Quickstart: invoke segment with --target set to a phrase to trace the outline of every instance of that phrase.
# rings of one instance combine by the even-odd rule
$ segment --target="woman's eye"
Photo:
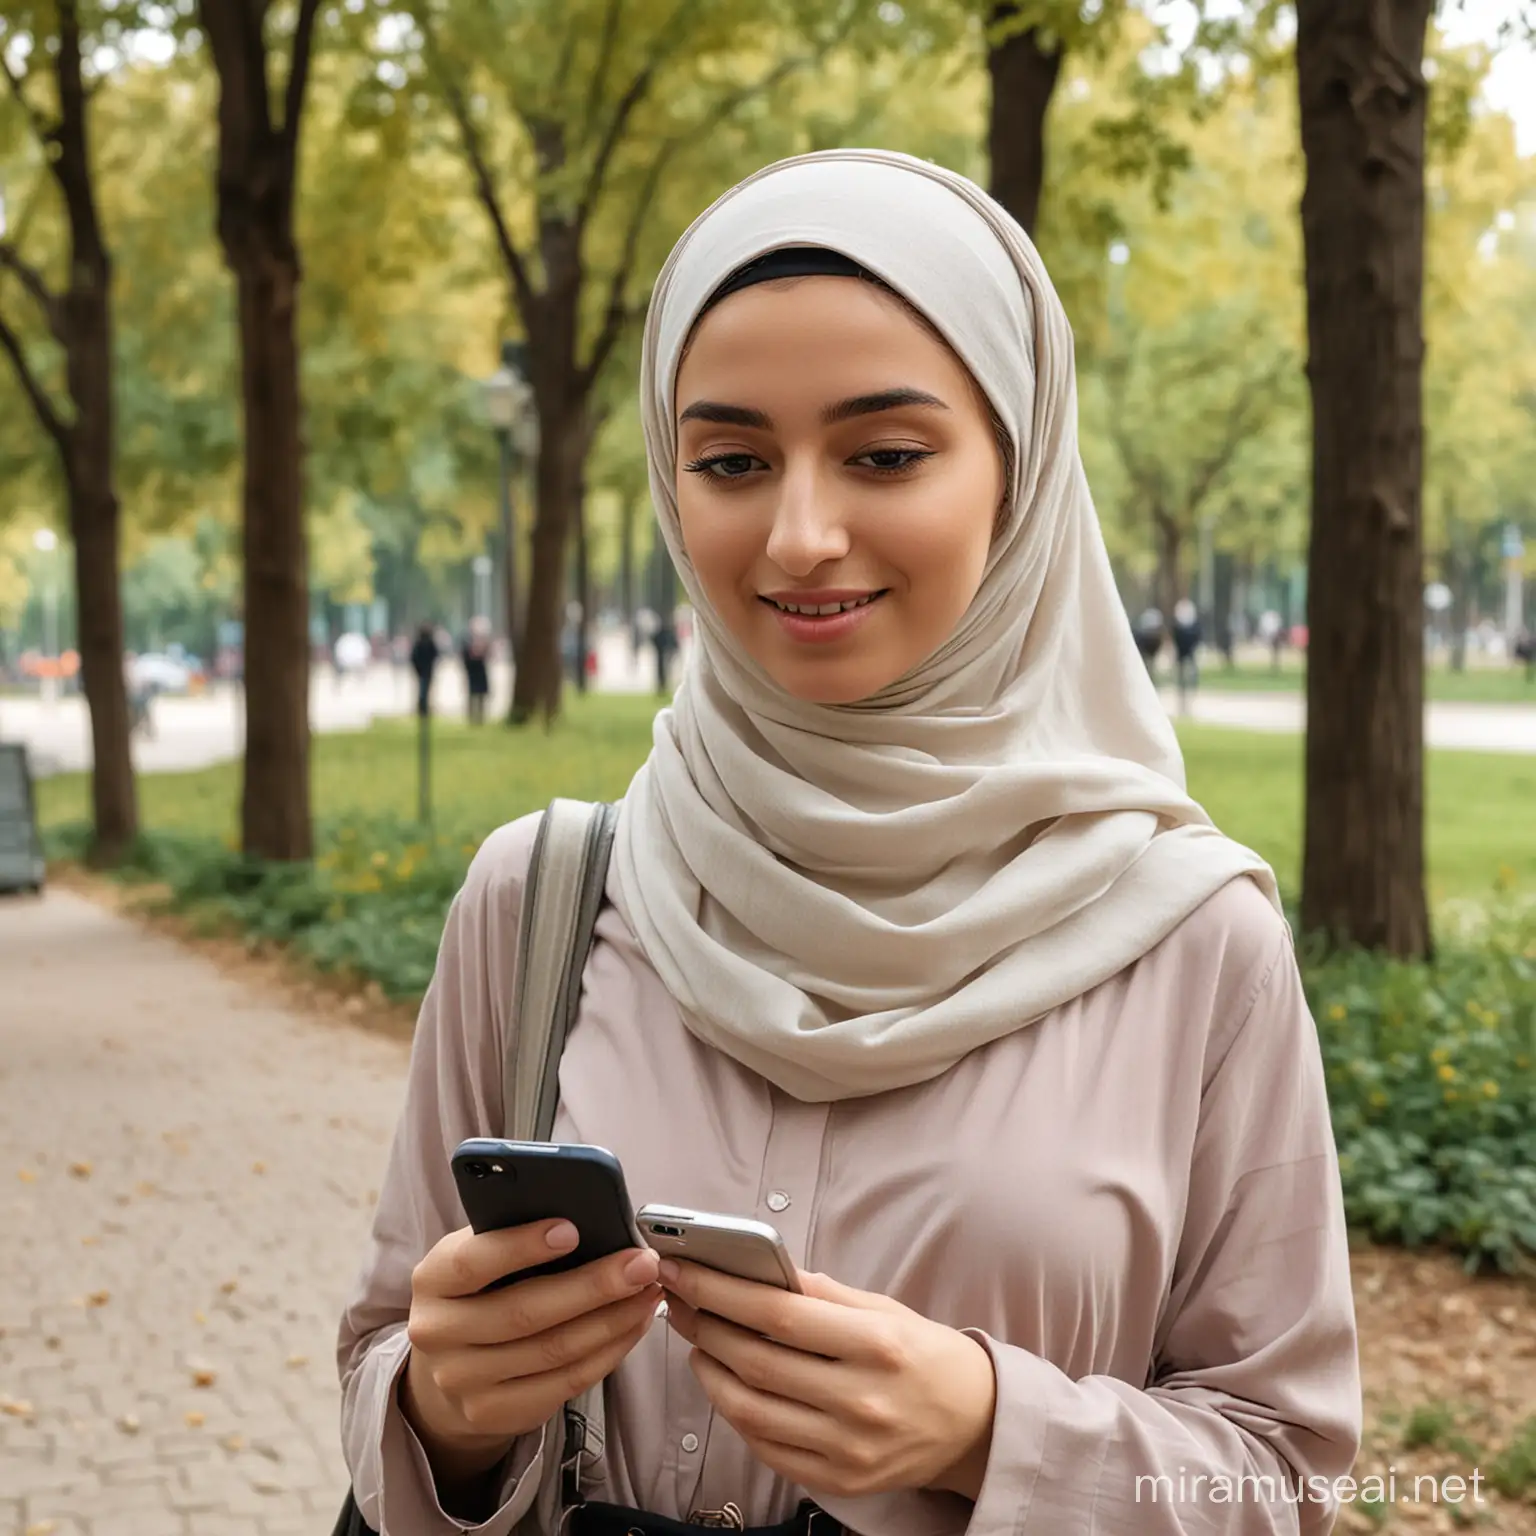
[[[862,464],[880,473],[889,474],[898,474],[911,469],[932,454],[926,450],[889,448],[873,450],[856,458],[852,462]]]
[[[751,471],[752,466],[761,462],[751,455],[740,453],[733,453],[702,457],[684,466],[686,472],[692,473],[719,480],[739,479]]]

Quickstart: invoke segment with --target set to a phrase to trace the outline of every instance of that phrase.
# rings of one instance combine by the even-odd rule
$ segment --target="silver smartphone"
[[[636,1219],[645,1242],[664,1257],[686,1260],[733,1276],[800,1293],[799,1275],[779,1233],[770,1225],[754,1220],[652,1203],[641,1208]]]

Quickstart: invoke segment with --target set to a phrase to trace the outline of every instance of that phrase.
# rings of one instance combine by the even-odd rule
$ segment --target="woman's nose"
[[[826,561],[841,559],[849,552],[850,542],[847,521],[834,496],[824,487],[818,488],[812,475],[785,475],[766,551],[770,559],[790,576],[807,576]]]

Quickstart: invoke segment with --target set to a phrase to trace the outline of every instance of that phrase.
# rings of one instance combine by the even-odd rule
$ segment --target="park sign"
[[[45,877],[45,863],[36,822],[35,803],[29,763],[25,746],[19,743],[0,743],[0,892],[41,891]]]

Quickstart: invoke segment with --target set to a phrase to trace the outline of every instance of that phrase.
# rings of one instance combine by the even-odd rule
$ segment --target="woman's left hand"
[[[662,1263],[670,1326],[694,1347],[690,1364],[715,1408],[737,1430],[758,1460],[782,1477],[812,1491],[847,1498],[900,1489],[948,1490],[976,1500],[984,1476],[995,1406],[995,1378],[989,1354],[975,1339],[924,1317],[883,1295],[855,1290],[820,1274],[802,1274],[803,1296],[685,1263]]]

